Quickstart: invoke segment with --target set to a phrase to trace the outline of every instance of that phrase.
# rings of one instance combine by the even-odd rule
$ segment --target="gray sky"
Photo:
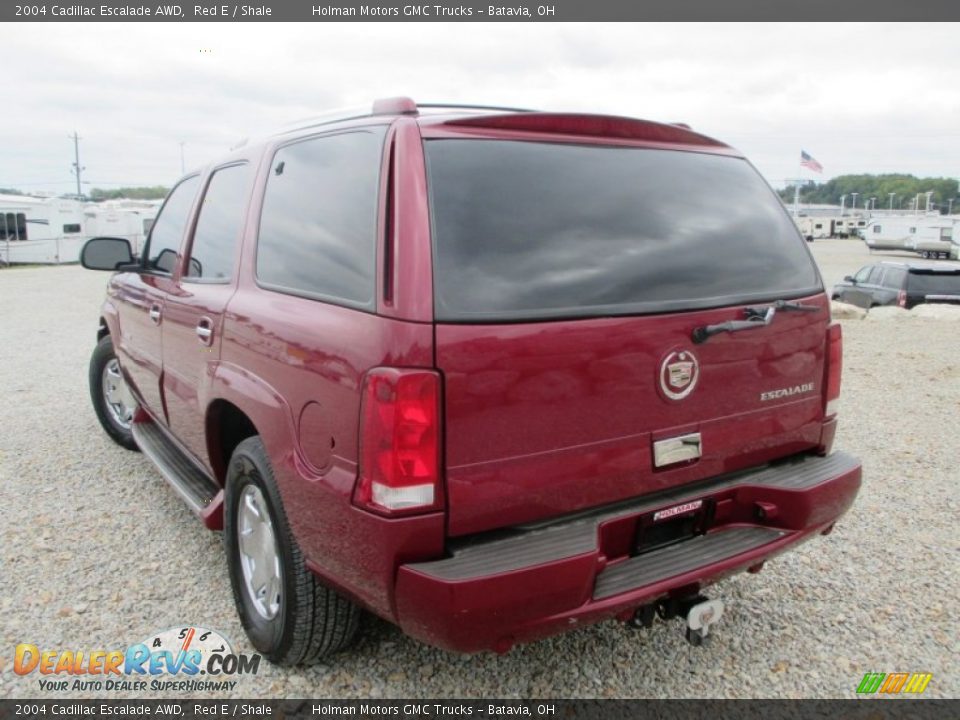
[[[337,107],[364,104],[376,97],[406,95],[422,101],[454,101],[621,114],[663,121],[683,121],[742,150],[775,187],[797,174],[800,148],[807,150],[825,167],[824,175],[803,174],[819,180],[846,173],[904,172],[924,176],[960,177],[960,45],[955,24],[541,24],[329,23],[8,24],[0,50],[0,67],[5,68],[5,110],[0,117],[0,187],[71,192],[72,130],[79,131],[87,188],[172,183],[180,174],[180,141],[184,142],[188,169],[215,159],[241,138]]]

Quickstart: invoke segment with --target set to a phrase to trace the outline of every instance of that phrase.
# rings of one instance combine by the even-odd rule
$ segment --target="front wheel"
[[[91,357],[89,368],[89,383],[91,398],[95,412],[102,427],[116,443],[130,450],[138,450],[131,428],[137,404],[125,382],[114,349],[111,336],[106,334],[98,343]]]
[[[226,482],[224,540],[233,595],[242,624],[255,648],[272,662],[282,665],[310,664],[346,647],[356,635],[360,611],[356,605],[322,583],[305,565],[302,553],[290,531],[268,457],[260,437],[254,436],[239,443],[231,458]]]

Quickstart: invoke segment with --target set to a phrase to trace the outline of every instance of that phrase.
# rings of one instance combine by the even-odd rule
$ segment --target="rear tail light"
[[[840,323],[833,323],[827,329],[826,377],[825,388],[825,417],[830,418],[836,416],[839,408],[839,401],[841,381],[842,357],[842,332]]]
[[[443,502],[440,474],[440,376],[433,371],[378,368],[368,372],[364,379],[361,406],[360,462],[358,479],[354,495],[354,503],[368,510],[389,515],[419,513],[442,508]]]
[[[905,290],[900,290],[897,296],[897,300],[898,306],[902,308],[906,308],[907,300],[907,295]]]

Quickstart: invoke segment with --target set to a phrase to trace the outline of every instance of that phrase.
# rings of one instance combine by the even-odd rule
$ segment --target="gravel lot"
[[[233,695],[311,697],[851,697],[864,672],[925,671],[934,674],[925,696],[958,697],[960,563],[957,420],[960,410],[960,312],[940,319],[888,312],[888,318],[845,321],[844,393],[837,446],[863,457],[865,483],[858,502],[834,532],[772,562],[758,575],[742,575],[713,588],[729,609],[710,646],[697,650],[686,644],[678,621],[637,634],[612,621],[500,655],[456,656],[415,643],[386,623],[371,620],[359,645],[330,662],[307,669],[286,670],[264,665],[258,675],[241,679]],[[0,269],[0,383],[6,392],[0,407],[0,569],[0,697],[43,697],[35,675],[20,679],[12,670],[14,645],[27,641],[46,648],[119,649],[165,628],[191,623],[219,630],[242,652],[252,652],[234,612],[219,535],[205,530],[141,455],[116,447],[99,428],[89,402],[86,374],[106,275],[71,267]],[[836,240],[812,244],[828,285],[859,268],[870,257],[861,242]]]

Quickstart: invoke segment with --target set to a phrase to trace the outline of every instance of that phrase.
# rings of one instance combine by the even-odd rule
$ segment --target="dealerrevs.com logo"
[[[45,649],[29,643],[18,644],[15,649],[14,672],[21,676],[38,675],[38,687],[43,691],[127,692],[136,691],[168,692],[193,692],[209,690],[233,690],[237,684],[236,676],[257,674],[262,656],[235,653],[226,638],[215,631],[195,626],[188,626],[168,630],[155,634],[122,650],[78,649]]]

